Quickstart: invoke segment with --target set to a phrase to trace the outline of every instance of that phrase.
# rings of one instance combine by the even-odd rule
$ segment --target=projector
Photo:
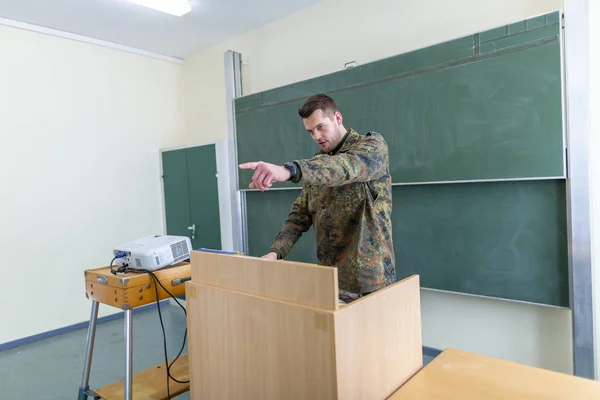
[[[190,239],[184,236],[160,235],[150,235],[122,245],[114,249],[114,256],[117,257],[116,264],[121,265],[127,264],[129,268],[149,270],[157,270],[177,263],[184,260],[189,259],[192,247]],[[122,255],[122,257],[117,256]]]

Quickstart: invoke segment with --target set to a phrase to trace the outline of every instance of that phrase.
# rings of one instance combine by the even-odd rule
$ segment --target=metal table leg
[[[125,371],[124,398],[126,400],[131,400],[132,398],[132,331],[132,309],[127,309],[129,310],[125,310],[125,322],[124,326],[125,342]]]
[[[98,301],[92,301],[92,306],[87,338],[86,351],[85,355],[84,368],[81,385],[79,391],[78,400],[88,400],[88,395],[92,395],[89,391],[89,380],[91,367],[97,320],[99,305]]]

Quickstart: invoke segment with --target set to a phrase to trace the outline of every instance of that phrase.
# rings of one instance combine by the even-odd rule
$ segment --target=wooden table
[[[158,291],[158,301],[171,297],[160,285],[156,286],[154,279],[148,273],[123,273],[113,274],[108,266],[85,271],[86,297],[92,301],[92,308],[88,333],[82,383],[79,390],[79,400],[87,400],[89,396],[98,399],[112,400],[120,399],[133,400],[131,399],[160,400],[167,399],[167,393],[164,363],[133,375],[132,370],[132,316],[134,308],[157,302],[156,288]],[[123,381],[116,382],[94,391],[89,390],[89,380],[99,303],[124,310],[125,358],[125,376]],[[185,294],[185,285],[174,280],[192,276],[190,263],[186,261],[154,272],[157,279],[174,297]],[[171,375],[181,381],[189,381],[188,356],[181,356],[171,369]],[[172,396],[189,390],[189,383],[179,383],[171,380],[169,387]]]
[[[600,382],[551,371],[448,348],[438,356],[391,396],[388,400],[447,400],[549,400],[600,400]]]

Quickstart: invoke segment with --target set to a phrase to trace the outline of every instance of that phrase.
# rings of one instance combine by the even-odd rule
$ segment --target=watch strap
[[[287,180],[295,183],[297,182],[299,177],[298,175],[299,167],[297,163],[293,162],[285,162],[283,166],[290,171],[290,178]]]

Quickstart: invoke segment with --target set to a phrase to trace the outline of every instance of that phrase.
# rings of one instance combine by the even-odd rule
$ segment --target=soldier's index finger
[[[242,169],[256,169],[258,166],[259,162],[247,162],[249,163],[244,163],[239,165],[239,168]]]

